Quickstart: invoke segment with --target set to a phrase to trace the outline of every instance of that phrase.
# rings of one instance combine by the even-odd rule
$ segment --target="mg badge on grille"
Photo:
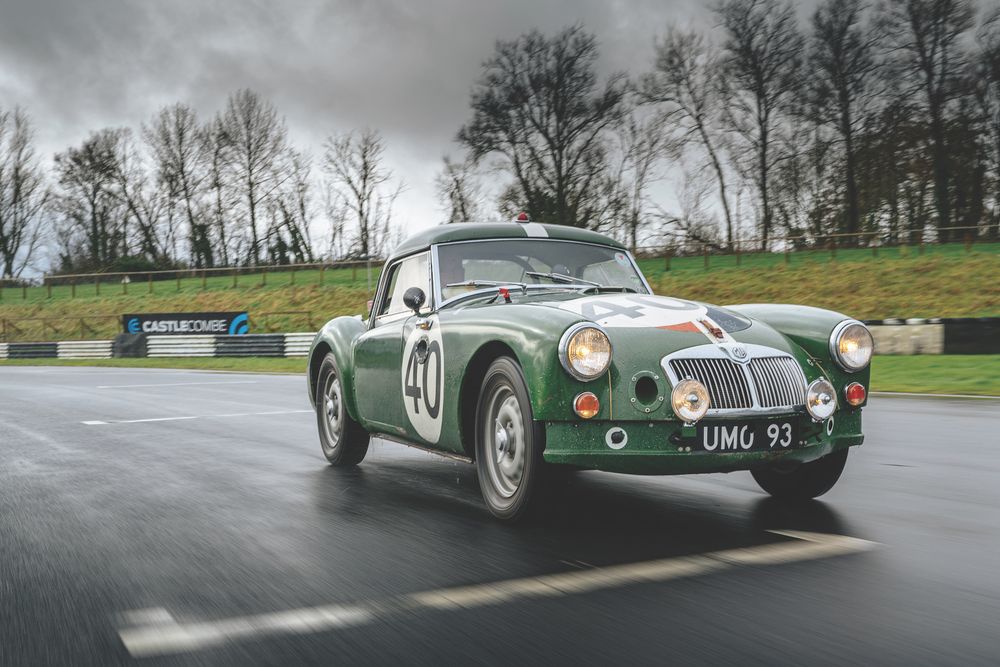
[[[745,362],[748,358],[748,351],[744,345],[736,343],[728,345],[722,346],[725,351],[737,362]]]

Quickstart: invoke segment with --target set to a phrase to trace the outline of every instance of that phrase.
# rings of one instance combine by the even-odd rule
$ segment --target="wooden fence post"
[[[238,270],[234,268],[233,271],[232,277],[233,279],[232,283],[232,287],[235,288],[238,286]]]
[[[26,293],[27,287],[26,283],[22,283],[22,300],[26,300]]]
[[[76,286],[75,279],[71,279],[71,298],[75,298],[76,294]]]
[[[292,268],[290,272],[290,285],[295,285],[295,268]]]
[[[180,272],[176,272],[178,273],[175,273],[176,281],[176,291],[179,292],[181,288],[181,279]]]
[[[100,278],[96,276],[95,281],[95,295],[99,296],[100,294]]]
[[[202,269],[202,289],[203,291],[207,289],[207,271],[204,269]]]
[[[148,279],[148,293],[151,294],[153,293],[153,280],[151,272],[147,277]]]
[[[47,296],[48,300],[52,298],[52,284],[46,280]]]
[[[319,272],[319,286],[322,287],[324,283],[324,278],[325,266],[321,266]]]
[[[707,270],[709,269],[709,254],[707,244],[703,245],[704,265],[704,269]]]

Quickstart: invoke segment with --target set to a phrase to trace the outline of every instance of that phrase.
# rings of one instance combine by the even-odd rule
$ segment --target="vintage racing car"
[[[779,498],[808,499],[829,491],[842,473],[849,447],[862,444],[861,409],[866,403],[873,339],[864,324],[838,313],[799,305],[737,305],[722,307],[655,295],[625,246],[593,231],[529,222],[443,225],[423,231],[403,242],[384,265],[368,319],[341,316],[328,322],[314,339],[308,365],[308,390],[316,411],[322,451],[333,466],[351,466],[363,461],[371,434],[475,462],[484,501],[495,516],[508,521],[522,517],[550,472],[566,467],[651,475],[749,470],[763,490]]]

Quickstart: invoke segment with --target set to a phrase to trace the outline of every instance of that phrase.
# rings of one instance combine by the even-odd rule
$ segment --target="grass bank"
[[[720,304],[755,302],[798,303],[833,309],[864,320],[894,317],[972,317],[1000,315],[1000,243],[974,245],[969,251],[961,244],[926,246],[923,255],[914,247],[881,249],[876,256],[871,250],[807,251],[788,254],[763,253],[710,257],[707,269],[703,257],[682,257],[667,259],[640,259],[641,268],[658,293]],[[0,289],[0,341],[34,341],[109,338],[120,331],[120,314],[134,312],[250,311],[252,332],[314,331],[330,317],[364,313],[370,280],[364,268],[327,270],[321,279],[318,271],[278,272],[230,277],[160,281],[76,286],[75,295],[70,286],[45,287]],[[371,284],[377,280],[378,267],[371,270]]]
[[[1000,355],[926,355],[922,356],[878,356],[874,358],[872,373],[874,391],[983,395],[1000,396]],[[51,360],[14,360],[0,361],[0,367],[17,365],[131,367],[141,367],[259,372],[304,373],[305,359],[265,358],[186,358],[178,359]]]

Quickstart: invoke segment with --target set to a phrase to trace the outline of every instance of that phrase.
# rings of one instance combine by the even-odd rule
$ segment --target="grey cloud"
[[[366,125],[385,133],[395,170],[410,187],[401,204],[405,217],[418,226],[437,220],[432,181],[441,155],[454,149],[452,138],[466,117],[469,90],[497,38],[510,38],[535,26],[549,32],[579,21],[598,35],[602,45],[602,68],[640,72],[649,63],[653,37],[670,22],[703,21],[707,12],[694,0],[582,0],[475,2],[461,0],[305,2],[215,1],[5,0],[0,7],[0,106],[23,105],[33,114],[42,151],[48,155],[80,141],[90,130],[106,126],[138,126],[161,106],[179,100],[190,103],[206,117],[221,107],[229,91],[251,86],[272,99],[286,117],[296,143],[318,154],[324,135]]]

